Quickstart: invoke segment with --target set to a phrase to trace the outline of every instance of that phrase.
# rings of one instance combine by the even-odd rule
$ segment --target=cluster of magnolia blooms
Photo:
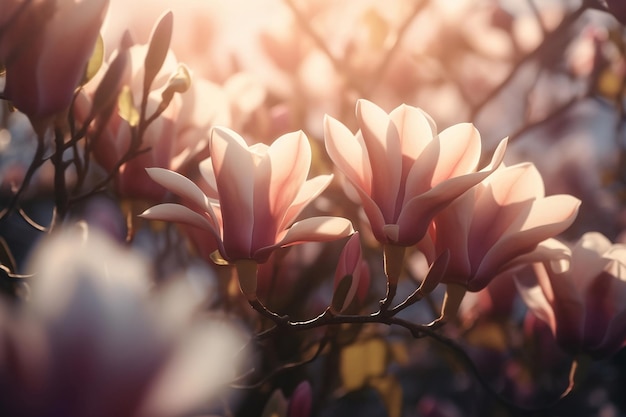
[[[420,109],[403,104],[388,114],[370,101],[359,100],[356,111],[359,130],[355,133],[330,116],[324,119],[326,150],[349,184],[348,195],[359,200],[375,238],[382,244],[390,298],[402,270],[406,247],[417,246],[431,264],[438,261],[448,265],[437,274],[429,274],[422,284],[420,295],[429,293],[440,283],[448,285],[440,322],[453,317],[466,291],[478,292],[503,274],[515,274],[521,295],[533,312],[548,323],[562,347],[569,352],[600,357],[613,354],[625,343],[626,331],[623,318],[626,308],[620,304],[626,290],[624,271],[626,256],[623,245],[614,245],[597,233],[586,234],[572,249],[554,238],[569,227],[577,215],[580,200],[568,195],[545,196],[542,178],[532,162],[506,166],[502,163],[507,140],[501,142],[488,165],[480,170],[481,138],[472,124],[458,124],[439,132],[431,118]],[[265,262],[274,249],[299,243],[341,238],[354,233],[350,220],[336,217],[311,217],[296,221],[303,208],[317,197],[332,180],[331,174],[307,179],[312,151],[303,132],[286,133],[270,145],[256,144],[249,146],[241,136],[228,128],[214,127],[209,142],[211,157],[201,162],[199,168],[208,186],[206,193],[183,175],[156,167],[148,170],[150,177],[183,199],[183,204],[165,203],[146,210],[142,217],[190,224],[209,232],[216,241],[222,258],[238,267],[241,289],[251,299],[256,299],[256,266]],[[339,289],[342,279],[348,278],[349,286],[333,308],[337,313],[356,296],[362,274],[361,253],[355,233],[342,254],[335,285]]]
[[[192,103],[218,91],[204,82],[197,83],[160,42],[168,45],[173,17],[167,13],[158,23],[149,44],[136,46],[127,37],[77,96],[108,1],[0,0],[0,60],[5,70],[4,97],[29,118],[39,132],[73,104],[73,115],[94,135],[89,147],[105,170],[118,170],[117,184],[120,195],[144,192],[143,174],[179,197],[181,202],[157,204],[142,213],[143,218],[183,223],[204,231],[215,242],[221,260],[236,266],[242,291],[251,302],[257,302],[258,269],[276,249],[306,242],[321,242],[350,237],[339,259],[331,314],[342,315],[355,297],[368,291],[369,273],[363,262],[359,237],[350,219],[332,216],[302,217],[302,213],[333,181],[333,173],[309,178],[312,156],[309,140],[303,131],[284,134],[270,144],[250,144],[231,127],[219,127],[220,116]],[[361,206],[371,232],[383,249],[388,292],[380,308],[390,308],[409,246],[421,251],[436,272],[426,276],[413,301],[430,293],[439,285],[447,285],[439,325],[454,317],[466,291],[477,292],[505,274],[514,274],[520,292],[528,307],[550,326],[559,344],[568,352],[603,357],[615,353],[626,341],[626,307],[622,302],[626,294],[626,250],[596,233],[585,234],[572,248],[554,239],[574,222],[580,201],[569,195],[545,196],[542,178],[532,162],[506,166],[503,162],[507,141],[503,139],[484,168],[480,132],[470,123],[457,124],[439,132],[432,118],[419,108],[403,104],[388,113],[367,99],[356,103],[356,133],[329,115],[323,121],[325,150],[345,182],[345,194]],[[173,316],[138,326],[125,320],[155,320],[145,313],[152,308],[137,286],[123,291],[111,286],[116,295],[101,301],[92,286],[106,284],[76,281],[75,292],[57,301],[53,288],[68,285],[47,279],[52,267],[69,268],[58,259],[46,259],[38,280],[47,290],[33,289],[33,312],[23,313],[55,322],[34,328],[28,337],[45,340],[47,331],[68,331],[70,340],[99,344],[98,340],[81,339],[77,327],[62,318],[75,306],[119,300],[121,309],[107,308],[107,312],[123,314],[125,327],[108,326],[113,332],[139,328],[151,333],[136,340],[163,344],[163,354],[172,355],[176,320],[183,320],[185,314],[166,308]],[[29,357],[13,364],[26,385],[35,380],[34,394],[53,379],[34,375],[31,365],[47,360],[33,343],[30,350],[18,353]],[[210,156],[199,163],[202,186],[175,171],[207,145]],[[133,128],[139,128],[151,149],[119,165],[126,151],[134,146]],[[154,382],[147,389],[140,409],[167,408],[151,403],[167,397],[151,396]],[[88,268],[93,249],[84,249],[86,265],[76,265],[68,280]],[[152,358],[137,354],[149,375],[156,378],[161,370],[150,366]],[[189,143],[195,129],[210,131],[205,141]],[[115,380],[116,375],[106,375],[106,359],[102,360],[103,386]],[[139,270],[122,283],[129,287],[137,277],[150,275]],[[64,364],[56,362],[40,369],[53,373]],[[70,41],[60,56],[53,45]],[[12,356],[11,346],[25,345],[17,340],[0,354]],[[85,325],[99,327],[99,316],[80,318],[96,321]],[[150,140],[159,135],[169,136],[169,141]],[[162,190],[150,197],[163,200]],[[2,387],[2,394],[11,393],[10,387]],[[50,346],[60,352],[68,346]],[[119,409],[106,415],[120,415]]]

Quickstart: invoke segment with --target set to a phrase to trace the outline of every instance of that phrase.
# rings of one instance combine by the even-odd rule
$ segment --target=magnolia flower
[[[258,144],[249,147],[241,136],[229,129],[216,127],[212,131],[209,142],[211,157],[201,162],[198,168],[211,189],[207,196],[190,180],[179,174],[165,169],[149,168],[148,173],[155,181],[186,200],[187,206],[176,204],[161,204],[147,210],[141,215],[146,218],[187,223],[209,231],[216,239],[220,253],[227,261],[251,260],[262,264],[276,248],[309,241],[327,241],[350,235],[353,231],[350,221],[340,217],[313,217],[294,222],[302,210],[326,188],[332,179],[332,175],[323,175],[307,180],[311,159],[311,149],[306,137],[302,131],[285,134],[280,137],[270,146]]]
[[[417,246],[425,255],[431,261],[448,249],[451,258],[441,282],[448,284],[447,295],[444,301],[442,319],[454,316],[466,291],[476,292],[482,290],[497,276],[514,267],[527,263],[563,255],[562,251],[554,250],[546,240],[559,234],[569,227],[577,215],[580,201],[569,195],[557,195],[545,197],[542,178],[533,164],[525,163],[507,167],[500,167],[488,178],[470,190],[436,215],[427,235]]]
[[[222,319],[197,315],[203,298],[182,281],[172,281],[168,286],[152,288],[151,273],[145,261],[137,255],[90,230],[86,236],[72,232],[65,232],[44,240],[31,262],[31,268],[36,275],[32,282],[30,299],[17,307],[0,300],[0,414],[25,417],[92,416],[164,417],[186,415],[206,406],[226,383],[232,379],[236,364],[235,353],[245,343],[238,331]]]
[[[543,182],[540,174],[531,162],[498,168],[491,176],[473,188],[436,215],[427,235],[417,246],[430,262],[446,250],[450,250],[450,259],[443,282],[458,284],[473,292],[479,291],[486,287],[493,278],[514,266],[532,259],[543,259],[555,253],[544,246],[535,251],[540,243],[559,234],[568,228],[576,218],[580,201],[575,197],[568,195],[545,196]]]
[[[12,101],[13,105],[31,118],[44,118],[63,111],[70,105],[75,90],[84,76],[86,64],[91,56],[108,4],[108,0],[58,0],[54,1],[36,0],[29,2],[22,0],[0,0],[0,8],[3,12],[0,18],[0,63],[6,68],[6,81],[3,95]]]
[[[607,357],[617,352],[626,342],[626,244],[612,244],[603,234],[591,232],[583,235],[571,250],[561,245],[572,256],[569,261],[557,263],[553,262],[535,263],[529,268],[516,274],[516,283],[523,300],[536,316],[547,323],[561,348],[572,354],[584,353],[596,358]]]
[[[455,125],[437,134],[436,127],[431,118],[420,109],[402,104],[389,114],[367,100],[358,100],[356,108],[356,114],[360,129],[355,135],[340,122],[329,116],[325,117],[325,138],[326,148],[332,160],[356,189],[375,236],[381,243],[402,246],[411,246],[418,242],[425,234],[434,215],[470,188],[484,179],[501,163],[506,145],[506,140],[501,141],[489,165],[477,172],[477,166],[481,155],[481,140],[478,132],[471,123]]]

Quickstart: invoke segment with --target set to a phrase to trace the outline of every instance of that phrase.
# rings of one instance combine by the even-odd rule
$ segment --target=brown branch
[[[509,85],[515,78],[521,69],[528,63],[540,58],[545,52],[550,50],[561,37],[567,34],[567,33],[585,11],[592,6],[590,1],[583,1],[580,7],[570,14],[566,16],[555,29],[547,34],[543,42],[530,52],[517,61],[514,65],[512,70],[500,84],[492,89],[485,97],[472,107],[470,111],[470,120],[475,120],[485,107]]]
[[[8,217],[15,209],[18,206],[21,196],[29,186],[32,178],[41,165],[45,162],[44,153],[45,150],[43,134],[37,136],[37,146],[32,160],[25,174],[23,181],[19,188],[13,196],[7,207],[0,212],[0,221],[1,221]]]
[[[290,331],[297,332],[328,326],[335,326],[345,324],[360,324],[375,323],[401,327],[409,331],[413,338],[422,338],[427,337],[450,350],[460,359],[467,369],[492,398],[515,415],[526,416],[550,416],[554,412],[553,407],[569,394],[573,386],[568,381],[568,385],[557,399],[544,405],[536,407],[523,407],[511,401],[495,390],[482,374],[480,370],[463,347],[453,340],[443,335],[436,329],[427,325],[418,324],[393,316],[393,312],[387,311],[378,311],[369,315],[332,315],[329,310],[310,320],[304,321],[290,321],[287,316],[281,316],[262,307],[259,313],[275,322],[274,326],[256,335],[256,340],[261,340],[271,336],[278,332]]]

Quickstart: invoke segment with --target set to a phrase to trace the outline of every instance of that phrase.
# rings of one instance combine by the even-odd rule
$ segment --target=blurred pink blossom
[[[32,280],[30,299],[19,305],[9,304],[0,299],[0,415],[25,417],[80,416],[103,417],[109,416],[154,417],[178,416],[205,407],[234,375],[235,354],[244,342],[241,333],[223,319],[198,315],[202,297],[183,281],[175,281],[158,288],[151,288],[151,272],[144,259],[98,233],[78,228],[45,238],[37,250],[30,265],[37,277]]]
[[[258,144],[249,147],[241,136],[227,128],[215,127],[212,131],[210,142],[211,157],[201,162],[199,168],[210,189],[207,195],[194,183],[180,174],[165,169],[149,168],[148,173],[155,181],[186,200],[187,206],[176,204],[161,204],[147,210],[141,215],[145,218],[186,223],[209,231],[217,240],[220,253],[227,261],[253,260],[259,263],[265,262],[274,249],[308,241],[327,241],[347,236],[354,231],[349,220],[337,217],[312,217],[295,222],[301,211],[326,188],[332,179],[332,175],[323,175],[307,180],[311,159],[311,148],[305,135],[301,131],[286,134],[278,138],[272,145]]]
[[[93,51],[108,4],[108,0],[36,0],[31,2],[16,0],[0,0],[1,13],[0,20],[0,63],[6,68],[6,81],[3,95],[12,101],[13,105],[31,118],[45,118],[64,111],[69,107],[75,90],[84,76],[86,65]]]
[[[572,354],[587,354],[597,358],[604,358],[617,352],[626,343],[626,246],[622,244],[612,244],[602,233],[590,232],[583,235],[571,250],[561,244],[562,248],[571,254],[571,259],[563,262],[551,262],[538,263],[516,274],[516,280],[521,296],[531,311],[539,318],[547,323],[561,348]]]

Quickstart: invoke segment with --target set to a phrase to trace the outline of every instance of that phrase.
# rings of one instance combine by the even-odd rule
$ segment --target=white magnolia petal
[[[421,109],[403,104],[391,112],[389,116],[397,128],[402,145],[402,154],[412,160],[416,160],[427,144],[431,142],[433,138],[437,133],[436,126],[431,117]]]
[[[230,129],[219,127],[213,127],[210,139],[211,159],[215,175],[220,202],[225,250],[229,252],[235,252],[248,253],[253,240],[255,202],[254,193],[257,174],[255,167],[255,161],[257,157],[246,144],[242,137]]]
[[[535,273],[537,272],[541,273],[542,265],[536,265],[536,268],[528,268],[515,275],[515,285],[522,299],[535,316],[554,328],[555,324],[555,320],[554,313],[550,304],[536,278]]]
[[[181,174],[162,168],[152,167],[154,168],[146,168],[146,171],[153,180],[172,192],[183,198],[191,201],[200,207],[208,210],[209,206],[207,197],[197,185]]]
[[[360,189],[369,195],[371,191],[371,179],[372,173],[369,158],[365,144],[350,131],[347,127],[337,120],[327,115],[324,117],[324,126],[325,146],[328,154],[333,162],[355,187]]]
[[[449,127],[440,133],[438,139],[440,141],[441,151],[435,171],[433,175],[432,184],[438,184],[447,179],[473,172],[477,169],[481,151],[481,139],[480,134],[476,128],[471,123],[461,123]]]
[[[351,235],[354,231],[351,221],[347,219],[339,217],[321,216],[304,219],[304,220],[294,223],[278,244],[278,246],[286,246],[303,242],[320,242],[338,239],[344,237]]]
[[[397,211],[397,196],[402,185],[403,165],[402,148],[398,131],[395,124],[391,120],[388,114],[382,109],[368,100],[361,99],[357,101],[356,114],[360,128],[360,132],[368,152],[369,162],[372,172],[372,190],[370,195],[377,204],[388,222],[394,222]],[[346,156],[352,159],[352,154]]]
[[[208,192],[207,197],[214,199],[218,199],[219,194],[218,193],[216,180],[212,162],[210,157],[203,160],[199,163],[199,170],[202,177],[205,181],[209,188]]]
[[[284,217],[281,222],[278,230],[283,230],[293,223],[302,211],[311,201],[319,196],[329,185],[333,178],[333,174],[328,174],[326,175],[320,175],[308,180],[303,184],[291,205],[287,210]]]
[[[178,222],[187,224],[212,231],[217,235],[217,229],[209,220],[198,213],[182,205],[171,203],[164,203],[152,207],[144,211],[140,216],[147,219],[174,222]]]

